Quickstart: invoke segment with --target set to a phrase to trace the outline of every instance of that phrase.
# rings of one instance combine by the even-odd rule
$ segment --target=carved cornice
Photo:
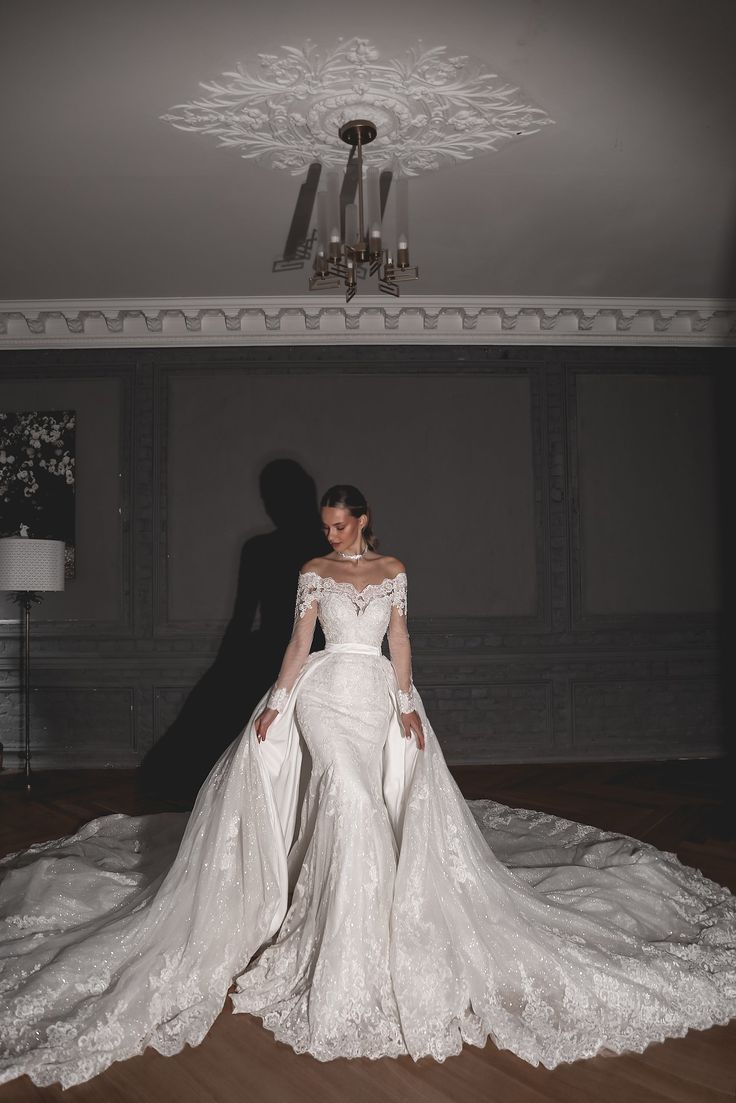
[[[384,296],[364,296],[348,305],[338,296],[305,297],[295,296],[216,299],[185,299],[0,301],[0,348],[243,345],[375,344],[666,345],[736,345],[736,300],[617,299],[520,297],[477,297],[417,296],[387,303]]]

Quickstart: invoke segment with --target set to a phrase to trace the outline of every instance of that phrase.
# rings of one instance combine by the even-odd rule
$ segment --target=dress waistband
[[[358,642],[351,643],[326,643],[324,650],[327,652],[341,652],[361,654],[367,654],[377,656],[382,654],[380,646],[360,643]]]

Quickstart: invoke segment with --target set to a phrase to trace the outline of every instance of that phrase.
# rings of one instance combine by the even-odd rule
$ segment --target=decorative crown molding
[[[258,72],[253,73],[240,63],[235,71],[225,71],[219,79],[199,84],[209,95],[173,107],[160,118],[182,131],[208,133],[219,139],[219,146],[238,148],[241,156],[298,175],[315,162],[345,170],[345,148],[337,137],[339,128],[350,119],[369,118],[378,126],[378,137],[365,151],[365,165],[391,165],[398,175],[411,176],[497,149],[500,143],[536,132],[553,121],[544,110],[518,97],[520,89],[507,83],[481,61],[468,55],[448,57],[445,45],[427,49],[419,42],[401,57],[381,59],[377,48],[369,40],[355,37],[323,52],[308,39],[302,48],[284,46],[280,55],[260,54]]]
[[[467,298],[442,296],[408,297],[387,304],[383,296],[365,296],[347,306],[341,297],[260,297],[256,298],[41,301],[34,302],[0,301],[0,348],[65,347],[176,346],[199,345],[417,344],[736,345],[736,300],[614,299],[500,296]]]

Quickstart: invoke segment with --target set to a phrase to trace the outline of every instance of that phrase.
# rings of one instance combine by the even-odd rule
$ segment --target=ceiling
[[[507,295],[707,298],[736,297],[736,145],[733,140],[736,76],[732,50],[736,26],[734,0],[480,0],[428,5],[425,0],[377,0],[351,9],[336,0],[255,2],[159,0],[28,0],[11,6],[4,16],[0,68],[4,169],[0,180],[3,260],[0,270],[0,300],[266,296],[304,296],[308,270],[272,271],[286,240],[302,180],[281,169],[263,167],[207,134],[183,132],[160,118],[173,107],[205,95],[200,86],[242,63],[256,72],[259,53],[278,54],[309,39],[326,50],[355,35],[371,40],[383,59],[401,57],[420,37],[425,47],[447,46],[447,56],[473,54],[551,116],[555,124],[454,165],[420,173],[410,181],[412,247],[422,275],[403,295]]]

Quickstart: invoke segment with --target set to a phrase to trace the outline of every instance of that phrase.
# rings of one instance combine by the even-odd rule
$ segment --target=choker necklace
[[[356,561],[364,557],[368,549],[366,545],[364,550],[358,553],[349,553],[338,551],[337,553],[341,558]]]

